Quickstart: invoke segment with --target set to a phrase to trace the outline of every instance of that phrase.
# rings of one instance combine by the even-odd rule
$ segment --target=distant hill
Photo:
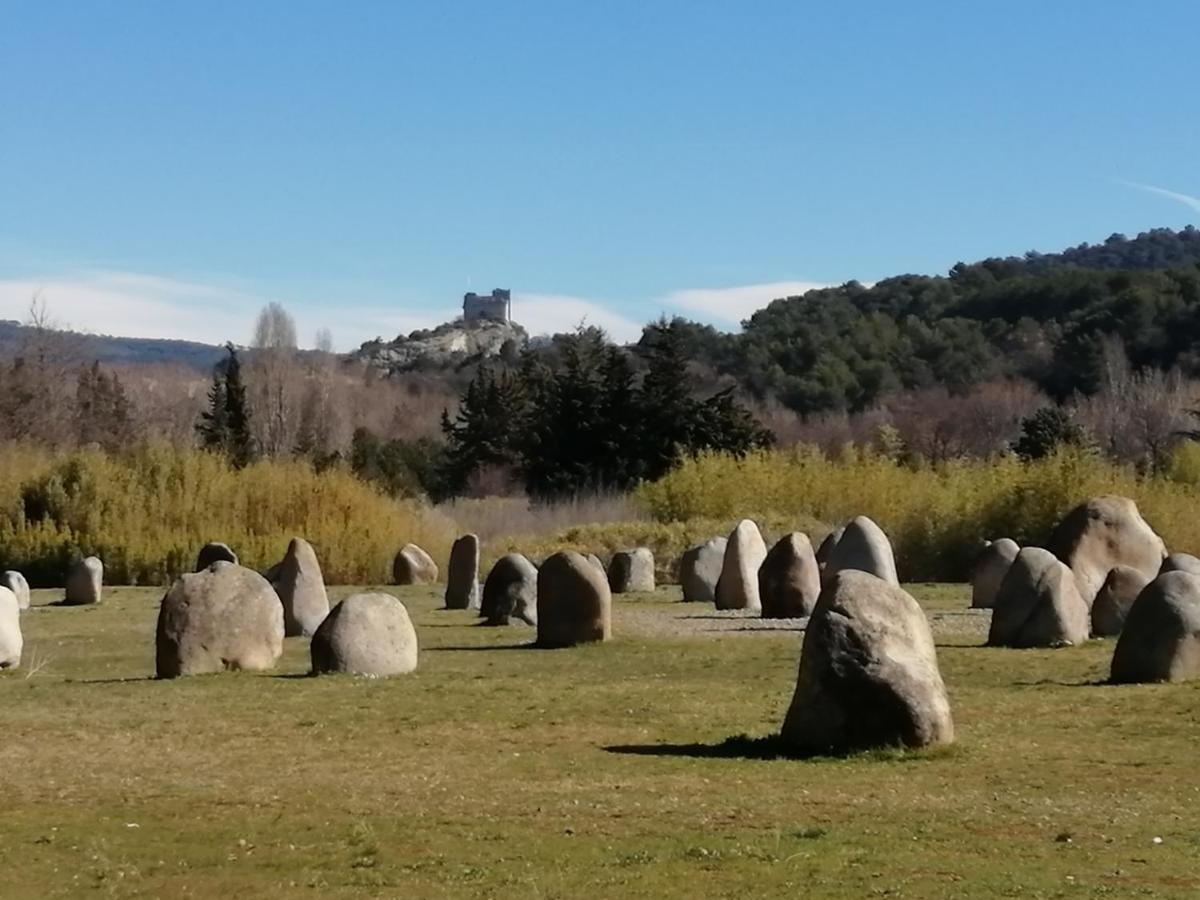
[[[72,340],[72,353],[79,355],[81,363],[96,360],[106,365],[123,364],[177,364],[207,372],[226,354],[223,347],[195,342],[179,340],[136,338],[70,333]],[[18,352],[24,343],[28,328],[17,322],[0,320],[0,357],[8,358]]]

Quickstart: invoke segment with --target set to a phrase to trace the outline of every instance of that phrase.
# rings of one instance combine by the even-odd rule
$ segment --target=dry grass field
[[[24,619],[25,667],[0,676],[0,897],[731,897],[1195,897],[1200,895],[1200,685],[1103,687],[1112,642],[1045,652],[983,649],[986,614],[966,612],[965,587],[913,586],[931,616],[956,717],[958,744],[946,751],[801,761],[777,758],[769,735],[779,726],[794,683],[801,635],[793,623],[772,629],[676,601],[675,589],[615,602],[615,640],[604,646],[555,651],[530,650],[531,629],[480,629],[470,613],[440,611],[436,591],[403,589],[423,646],[419,673],[386,681],[307,676],[307,641],[291,638],[278,671],[157,681],[152,678],[157,589],[110,589],[100,608],[46,607],[53,595],[40,591]]]

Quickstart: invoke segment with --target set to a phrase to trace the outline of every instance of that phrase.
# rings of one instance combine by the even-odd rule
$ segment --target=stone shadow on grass
[[[798,760],[814,762],[853,759],[899,762],[936,759],[957,753],[957,745],[951,744],[918,749],[899,747],[887,747],[870,750],[856,750],[841,754],[819,753],[804,753],[787,745],[779,734],[755,737],[744,734],[727,738],[717,743],[611,745],[601,748],[607,753],[640,756],[697,758],[703,759]]]

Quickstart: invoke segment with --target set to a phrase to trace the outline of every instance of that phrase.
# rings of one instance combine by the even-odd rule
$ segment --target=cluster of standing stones
[[[807,619],[796,686],[780,735],[787,747],[800,754],[842,753],[887,746],[923,747],[953,741],[954,727],[930,627],[918,603],[900,585],[890,540],[873,520],[860,515],[826,537],[817,549],[804,533],[787,534],[768,550],[756,523],[744,519],[727,538],[717,537],[684,553],[678,565],[684,600],[774,619]],[[1094,637],[1117,637],[1110,678],[1116,683],[1177,681],[1200,678],[1200,558],[1168,550],[1129,499],[1105,496],[1091,499],[1068,513],[1043,549],[1002,539],[987,543],[974,563],[971,605],[992,610],[988,645],[1019,648],[1068,646]],[[156,672],[162,678],[275,666],[287,636],[310,637],[311,672],[390,677],[418,668],[418,637],[404,604],[389,593],[356,593],[331,608],[317,555],[309,542],[295,537],[282,560],[263,574],[241,566],[232,548],[215,542],[200,549],[195,571],[178,579],[162,599],[156,630]],[[646,547],[615,553],[607,569],[597,557],[565,550],[536,565],[519,552],[501,556],[480,585],[480,539],[469,533],[453,543],[446,579],[445,608],[477,611],[483,626],[529,625],[537,629],[536,646],[556,648],[607,641],[612,635],[612,596],[655,589],[655,557]],[[0,574],[0,669],[19,665],[22,649],[20,613],[29,606],[29,586],[19,572]],[[439,581],[438,565],[422,548],[409,543],[396,554],[392,575],[396,585],[429,585]],[[89,556],[67,574],[64,605],[100,603],[104,564]]]

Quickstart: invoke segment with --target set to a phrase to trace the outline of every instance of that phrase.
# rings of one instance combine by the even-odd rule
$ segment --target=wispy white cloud
[[[723,323],[738,324],[775,299],[800,295],[810,290],[828,287],[826,283],[799,281],[782,281],[721,288],[679,290],[666,295],[661,302],[671,308],[697,314]]]
[[[632,320],[614,311],[601,302],[567,295],[539,294],[525,294],[513,292],[513,318],[533,334],[551,334],[569,332],[581,324],[596,326],[605,330],[612,339],[619,342],[632,342],[640,338],[643,323]]]
[[[1190,208],[1194,211],[1200,212],[1200,198],[1184,193],[1174,191],[1152,185],[1137,182],[1120,180],[1120,184],[1180,203]]]

